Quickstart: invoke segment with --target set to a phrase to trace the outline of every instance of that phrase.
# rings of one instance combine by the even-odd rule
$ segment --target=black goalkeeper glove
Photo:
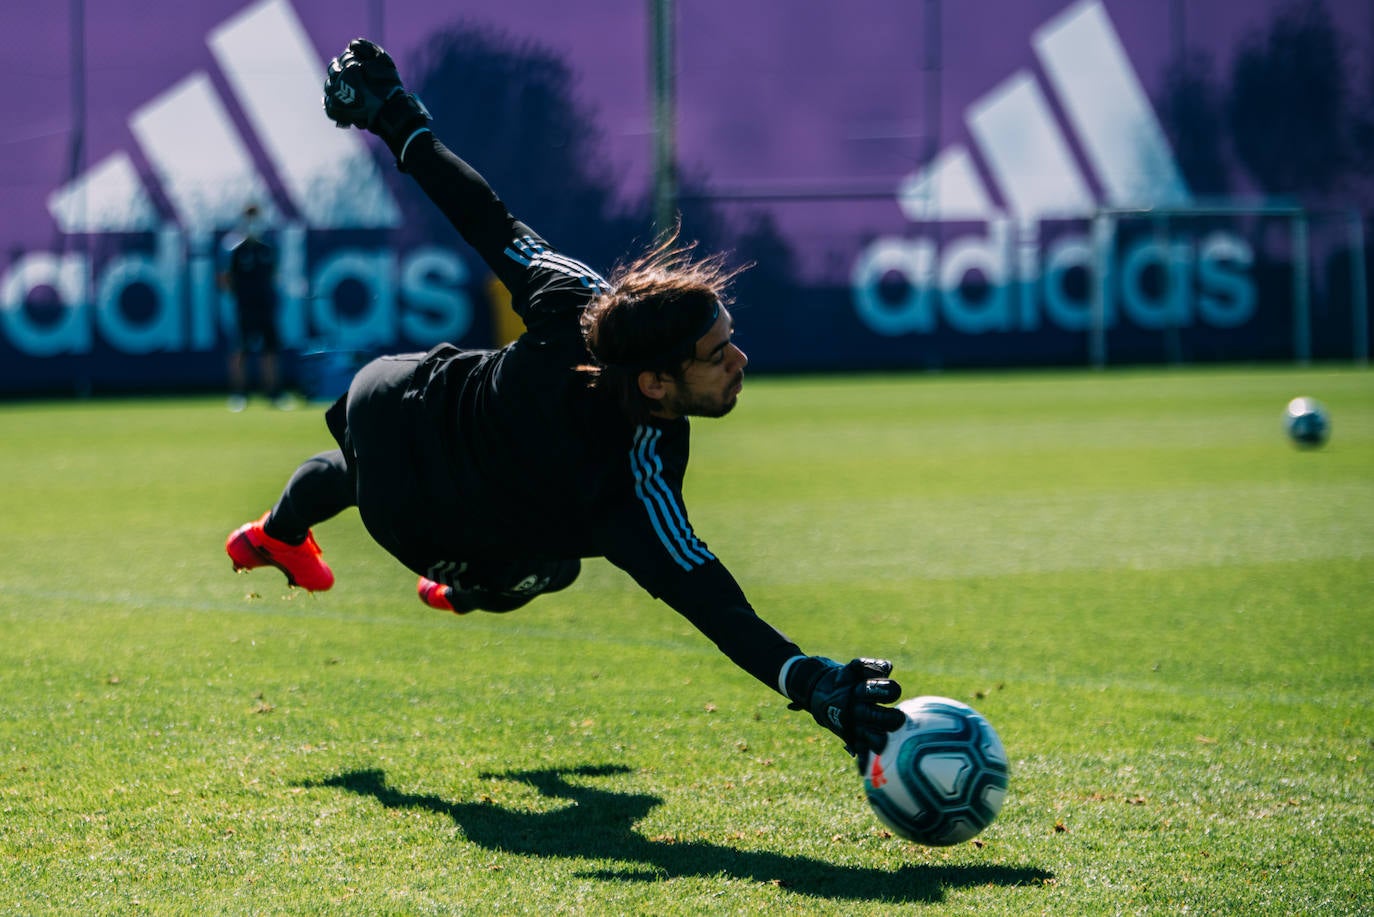
[[[887,743],[888,733],[900,727],[906,720],[905,714],[894,708],[880,705],[894,703],[901,695],[900,685],[888,678],[893,665],[887,660],[856,658],[845,666],[825,657],[805,657],[797,660],[788,671],[785,688],[792,701],[790,709],[808,709],[817,722],[840,737],[849,753],[864,758],[870,753],[880,753]]]
[[[405,90],[393,60],[379,45],[359,37],[351,41],[345,51],[330,62],[324,87],[324,111],[341,128],[356,127],[372,132],[385,142],[399,163],[406,143],[418,129],[425,127],[431,119],[430,113],[416,95]]]

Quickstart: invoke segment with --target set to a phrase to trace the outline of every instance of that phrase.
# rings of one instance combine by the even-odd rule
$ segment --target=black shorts
[[[372,538],[413,572],[466,591],[477,590],[483,608],[496,611],[520,606],[542,592],[564,588],[578,575],[578,559],[492,556],[483,540],[483,521],[464,512],[460,488],[453,479],[453,472],[442,464],[430,422],[405,396],[426,353],[378,357],[363,367],[354,377],[348,393],[326,412],[327,424],[354,475],[358,513]]]
[[[280,349],[280,339],[274,315],[240,311],[230,344],[232,350],[239,351],[255,350],[262,353],[277,353]]]
[[[423,354],[380,357],[368,363],[354,376],[348,392],[325,414],[327,423],[355,477],[358,509],[363,523],[376,542],[412,569],[434,553],[433,539],[420,534],[425,518],[425,486],[415,467],[417,453],[412,418],[404,403],[404,394]]]

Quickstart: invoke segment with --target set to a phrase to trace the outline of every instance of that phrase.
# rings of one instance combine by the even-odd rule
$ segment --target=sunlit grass
[[[0,550],[0,913],[1047,913],[1361,914],[1374,909],[1374,781],[1374,379],[1365,371],[1286,369],[752,380],[730,419],[695,424],[687,500],[698,532],[737,575],[760,613],[814,653],[889,655],[908,693],[944,694],[974,703],[997,727],[1012,757],[1012,789],[1001,818],[973,844],[932,851],[888,837],[864,804],[858,777],[836,741],[730,663],[684,621],[601,561],[590,562],[579,584],[510,615],[443,616],[417,602],[412,576],[370,543],[352,511],[316,529],[340,581],[327,595],[291,594],[272,570],[235,577],[221,548],[228,530],[266,509],[297,462],[330,444],[318,411],[226,413],[217,398],[18,404],[0,407],[0,475],[7,482]],[[1283,403],[1297,393],[1325,400],[1335,423],[1332,443],[1315,453],[1292,449],[1278,429]]]

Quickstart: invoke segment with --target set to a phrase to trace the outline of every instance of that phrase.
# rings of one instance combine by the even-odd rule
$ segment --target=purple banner
[[[1362,358],[1368,354],[1368,221],[1374,202],[1374,17],[1368,1],[1141,4],[1110,0],[957,3],[874,0],[814,5],[738,0],[675,4],[676,189],[686,235],[756,265],[740,282],[737,313],[755,367],[766,371],[1227,359]],[[0,132],[0,393],[222,386],[234,312],[215,279],[245,204],[260,205],[277,251],[281,336],[288,353],[413,351],[443,340],[488,347],[502,335],[498,301],[485,269],[370,137],[333,128],[319,109],[323,64],[357,34],[381,39],[435,116],[439,135],[484,173],[516,213],[558,246],[602,269],[652,239],[655,125],[648,6],[640,1],[581,5],[535,0],[466,3],[292,0],[144,3],[132,18],[126,5],[94,0],[62,7],[9,4],[0,14],[16,73]]]

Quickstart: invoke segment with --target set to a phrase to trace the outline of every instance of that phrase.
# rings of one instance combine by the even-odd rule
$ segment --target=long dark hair
[[[631,422],[643,422],[656,405],[639,390],[638,375],[646,370],[681,380],[687,363],[694,355],[696,342],[711,328],[721,307],[730,303],[728,289],[731,281],[749,266],[727,268],[725,253],[695,258],[696,243],[679,243],[679,232],[675,229],[634,260],[617,266],[609,278],[610,289],[592,301],[581,316],[582,333],[596,364],[582,367],[592,387],[616,396]]]

